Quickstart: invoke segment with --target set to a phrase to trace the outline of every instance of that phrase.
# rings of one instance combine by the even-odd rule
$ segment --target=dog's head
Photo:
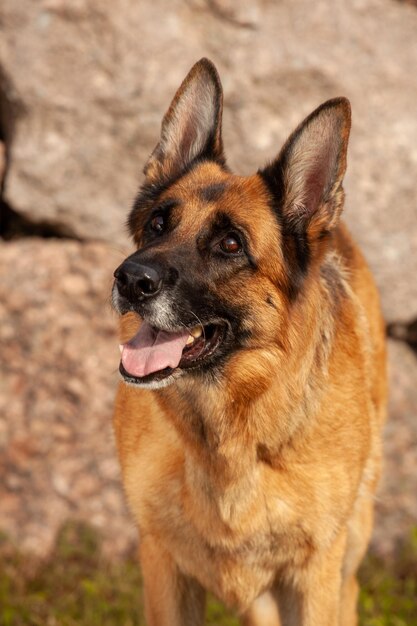
[[[172,382],[181,375],[218,378],[228,360],[243,352],[285,344],[285,322],[325,244],[339,217],[343,203],[342,181],[346,165],[346,154],[350,123],[350,105],[344,97],[328,101],[315,110],[291,135],[274,161],[254,175],[243,177],[232,174],[226,165],[221,134],[222,88],[216,69],[210,61],[204,58],[193,67],[176,94],[163,120],[160,140],[145,167],[145,181],[130,213],[129,228],[138,249],[115,270],[113,301],[119,314],[135,311],[143,321],[137,334],[123,345],[120,370],[126,381],[144,387],[158,388]]]

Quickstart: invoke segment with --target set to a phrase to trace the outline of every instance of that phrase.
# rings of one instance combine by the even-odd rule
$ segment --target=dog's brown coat
[[[257,271],[237,273],[232,283],[216,284],[219,297],[250,308],[246,324],[252,335],[247,348],[231,355],[216,383],[185,376],[167,388],[152,391],[136,389],[121,383],[117,397],[114,424],[126,495],[140,529],[140,556],[144,579],[147,621],[150,626],[197,626],[204,623],[205,588],[241,613],[245,624],[256,626],[352,626],[356,623],[357,567],[366,549],[372,526],[373,497],[380,470],[380,432],[386,406],[384,329],[376,289],[364,259],[338,218],[342,205],[341,179],[345,170],[345,147],[334,176],[334,193],[309,221],[310,265],[295,296],[289,288],[288,260],[291,256],[291,239],[285,252],[285,235],[271,209],[270,191],[263,176],[239,177],[231,174],[218,162],[202,160],[170,183],[160,197],[175,197],[185,209],[169,246],[189,245],[220,204],[223,211],[237,218],[249,234],[256,259]],[[173,168],[173,156],[163,162],[161,145],[147,167],[148,180],[159,180],[165,167]],[[286,202],[297,205],[299,180],[286,182]],[[188,81],[208,70],[204,63],[194,67]],[[214,137],[219,155],[222,151],[220,131]],[[167,115],[186,115],[175,111],[178,94]],[[140,224],[136,223],[135,238],[140,242]],[[349,127],[340,133],[346,145]],[[125,339],[133,333],[125,326]]]

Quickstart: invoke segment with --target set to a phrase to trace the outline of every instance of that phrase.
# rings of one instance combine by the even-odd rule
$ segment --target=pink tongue
[[[136,377],[142,377],[169,367],[174,368],[178,366],[182,355],[182,351],[185,346],[190,334],[187,330],[179,332],[170,333],[163,331],[158,331],[153,328],[144,320],[138,332],[128,343],[123,345],[121,359],[124,369],[129,373]]]

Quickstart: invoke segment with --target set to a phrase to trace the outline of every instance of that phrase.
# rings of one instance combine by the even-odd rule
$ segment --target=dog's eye
[[[222,251],[228,254],[236,254],[242,251],[242,245],[240,240],[238,236],[233,233],[228,233],[220,242],[220,247]]]
[[[165,221],[163,215],[160,214],[156,214],[150,221],[150,228],[155,232],[159,234],[161,234],[165,229]]]

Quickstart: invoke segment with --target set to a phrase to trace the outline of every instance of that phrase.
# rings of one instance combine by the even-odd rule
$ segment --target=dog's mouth
[[[211,358],[225,338],[227,327],[224,322],[209,323],[205,325],[199,325],[174,332],[169,332],[155,328],[147,322],[143,321],[137,334],[126,343],[120,346],[121,352],[120,373],[127,382],[139,384],[154,383],[169,378],[175,371],[196,368]]]

